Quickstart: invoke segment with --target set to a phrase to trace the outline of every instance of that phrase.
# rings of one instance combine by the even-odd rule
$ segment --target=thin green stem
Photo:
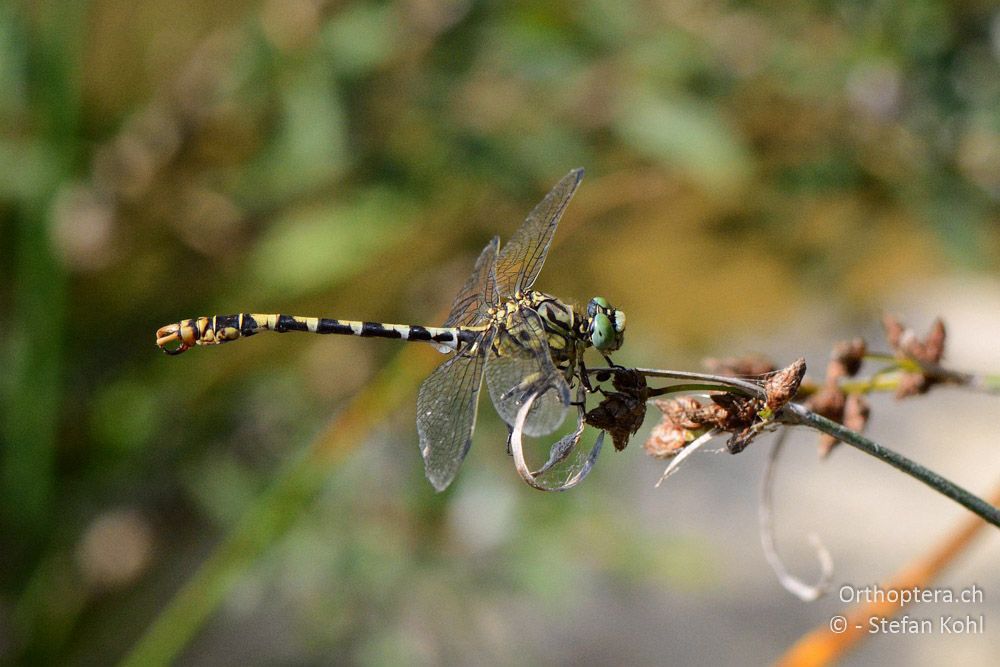
[[[1000,528],[1000,510],[938,474],[904,456],[869,439],[856,432],[811,411],[799,404],[792,403],[783,408],[782,415],[787,423],[805,425],[831,435],[839,440],[889,464],[959,503],[989,523]]]
[[[842,381],[838,387],[847,394],[860,394],[869,393],[877,391],[894,391],[898,389],[899,383],[899,374],[888,374],[878,373],[868,378],[859,378]]]

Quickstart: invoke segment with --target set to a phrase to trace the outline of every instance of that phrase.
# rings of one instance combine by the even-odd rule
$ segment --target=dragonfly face
[[[626,320],[625,313],[613,307],[602,297],[595,297],[589,302],[587,310],[588,320],[587,333],[593,346],[602,353],[612,352],[620,348],[623,342]]]

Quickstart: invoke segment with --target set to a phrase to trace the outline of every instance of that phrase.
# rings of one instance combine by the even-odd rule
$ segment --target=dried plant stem
[[[804,425],[828,434],[895,467],[962,505],[989,523],[1000,528],[1000,510],[985,501],[934,472],[904,456],[877,443],[833,421],[816,414],[799,404],[792,403],[784,407],[780,417],[786,423]]]
[[[748,380],[730,376],[694,372],[641,368],[630,369],[646,377],[655,377],[693,381],[698,383],[709,383],[711,387],[706,387],[702,384],[702,389],[710,389],[766,398],[766,393],[761,386]],[[600,367],[587,369],[589,374],[612,373],[622,369]],[[672,392],[674,387],[669,388]]]
[[[761,482],[758,515],[762,547],[765,557],[784,588],[804,601],[813,601],[825,595],[829,588],[833,574],[833,561],[829,552],[815,533],[810,533],[808,538],[816,553],[820,566],[820,576],[816,584],[808,584],[791,574],[777,551],[773,520],[773,482],[776,465],[789,433],[789,429],[783,429],[778,433],[769,453],[766,468]]]
[[[797,403],[788,403],[778,417],[784,423],[802,425],[824,432],[893,466],[959,503],[994,526],[1000,528],[1000,510],[940,475],[898,453],[879,444],[844,426],[817,414]],[[748,394],[766,399],[766,393],[763,387],[750,381],[735,377],[680,371],[638,368],[634,370],[644,376],[693,381],[720,385],[719,390]],[[992,376],[978,376],[956,373],[951,374],[956,378],[964,378],[961,386],[971,386],[983,378],[992,380]],[[588,373],[615,373],[616,368],[591,368]]]

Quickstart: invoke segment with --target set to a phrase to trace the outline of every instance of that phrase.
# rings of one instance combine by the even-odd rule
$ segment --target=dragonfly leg
[[[606,395],[605,391],[602,386],[592,384],[589,372],[586,367],[585,363],[581,359],[579,367],[578,374],[581,384],[588,393],[599,393]],[[597,373],[596,379],[599,384],[610,380],[611,374],[606,372]],[[612,364],[615,369],[623,368],[623,367]]]
[[[589,393],[593,393],[594,389],[591,384],[585,362],[580,358],[578,372],[577,373],[581,383],[585,390]]]
[[[552,384],[543,383],[543,378],[541,373],[535,373],[523,379],[516,385],[507,391],[501,396],[501,400],[506,400],[512,397],[517,397],[518,403],[523,403],[531,394],[536,393],[540,396],[550,389]]]

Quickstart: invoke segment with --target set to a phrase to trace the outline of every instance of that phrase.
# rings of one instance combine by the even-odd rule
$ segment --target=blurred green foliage
[[[806,300],[852,318],[877,312],[881,296],[917,277],[997,267],[1000,181],[1000,16],[989,2],[552,2],[305,0],[56,3],[44,1],[0,4],[0,522],[0,661],[102,663],[123,656],[206,555],[349,397],[365,386],[396,348],[382,342],[269,337],[168,362],[151,344],[156,327],[183,317],[248,309],[435,324],[487,238],[508,235],[541,194],[572,167],[584,165],[589,174],[567,216],[539,286],[573,300],[603,293],[629,312],[630,338],[621,358],[647,365],[683,365],[750,332],[762,334]],[[282,517],[292,531],[262,556],[224,607],[234,625],[260,634],[245,642],[211,623],[188,650],[195,663],[238,660],[372,663],[508,661],[551,658],[539,633],[522,647],[504,634],[497,614],[565,615],[588,593],[595,573],[645,586],[712,586],[704,538],[642,530],[615,490],[631,481],[602,466],[588,490],[549,498],[521,489],[502,450],[502,429],[485,415],[473,454],[453,490],[436,497],[423,479],[409,400],[324,477],[326,488]],[[525,606],[526,592],[547,611]]]

